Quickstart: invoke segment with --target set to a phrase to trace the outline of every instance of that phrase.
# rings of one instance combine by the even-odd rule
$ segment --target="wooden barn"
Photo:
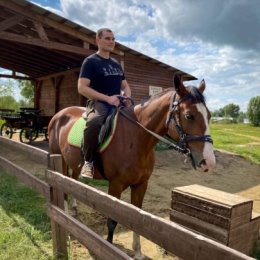
[[[10,77],[16,79],[22,79],[24,78],[32,80],[35,87],[35,107],[44,111],[44,114],[50,116],[65,107],[76,105],[85,105],[85,99],[77,93],[77,83],[80,67],[85,57],[94,53],[97,49],[95,42],[95,32],[71,21],[55,14],[28,1],[22,0],[0,0],[0,67],[13,71],[12,75],[7,75],[1,74],[0,77]],[[117,43],[113,56],[120,61],[125,71],[126,77],[132,89],[132,97],[137,102],[147,97],[152,93],[159,91],[163,88],[171,87],[173,75],[177,73],[182,75],[184,80],[192,80],[196,79],[194,76],[170,66],[127,47]],[[19,72],[26,76],[20,76]]]

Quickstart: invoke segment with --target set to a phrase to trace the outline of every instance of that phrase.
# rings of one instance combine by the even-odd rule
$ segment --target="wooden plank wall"
[[[134,55],[130,53],[126,53],[124,59],[123,65],[127,81],[128,81],[132,90],[132,97],[136,103],[149,97],[149,86],[155,86],[165,88],[172,87],[172,82],[173,72]],[[81,105],[85,106],[85,100],[81,98],[79,94],[78,95],[77,84],[78,77],[75,70],[64,72],[62,81],[59,87],[58,107],[57,105],[58,111],[68,106]],[[55,89],[53,81],[50,76],[43,79],[40,96],[39,107],[40,109],[44,110],[45,115],[51,116],[55,114]],[[121,57],[113,55],[120,63],[121,61]]]
[[[76,74],[75,72],[71,72],[65,74],[60,87],[59,107],[59,111],[60,110],[66,107],[72,106],[79,105],[79,96],[77,87],[77,83],[78,79]]]
[[[75,71],[69,71],[71,72],[66,72],[64,73],[62,81],[59,87],[59,92],[58,90],[59,95],[58,100],[58,108],[57,106],[58,111],[66,107],[71,106],[79,105],[80,103],[80,98],[78,94],[77,85],[77,79],[78,81],[77,75]],[[50,76],[49,78],[47,78],[43,79],[43,83],[41,89],[40,97],[39,108],[43,110],[45,115],[50,116],[54,115],[56,111],[55,110],[55,89],[53,81]]]
[[[125,62],[124,66],[126,78],[130,85],[132,90],[132,96],[135,101],[140,101],[149,97],[149,85],[156,86],[166,88],[172,87],[172,80],[173,74],[171,71],[150,62],[132,54],[126,52],[125,57]]]
[[[39,105],[39,109],[43,110],[45,116],[51,116],[55,114],[55,91],[51,78],[47,78],[43,80],[42,86],[39,94],[40,96]]]

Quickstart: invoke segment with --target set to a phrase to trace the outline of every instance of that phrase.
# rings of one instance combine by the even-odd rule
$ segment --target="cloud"
[[[138,5],[133,4],[132,1],[128,1],[112,0],[108,1],[104,0],[92,1],[77,0],[79,1],[69,0],[61,0],[61,4],[62,10],[67,18],[69,16],[72,20],[77,21],[81,24],[93,30],[96,30],[101,27],[106,27],[113,28],[113,30],[116,34],[120,34],[122,36],[128,36],[132,34],[136,34],[142,31],[146,31],[153,26],[153,18],[148,15],[149,11],[142,7]]]
[[[210,109],[217,109],[231,102],[239,105],[245,112],[249,99],[260,94],[259,80],[260,76],[260,0],[210,0],[170,0],[112,0],[108,1],[102,0],[91,1],[79,0],[60,0],[60,9],[56,12],[94,31],[101,27],[110,27],[115,33],[117,39],[120,43],[189,73],[201,79],[205,78],[207,86],[206,95]],[[199,81],[194,81],[192,85],[197,85]]]
[[[260,51],[260,4],[258,0],[252,0],[248,1],[244,0],[231,1],[217,0],[195,0],[197,1],[187,0],[183,1],[179,0],[170,1],[164,0],[157,1],[153,0],[151,4],[154,8],[158,26],[161,27],[164,33],[175,39],[179,39],[183,41],[194,41],[198,40],[220,46],[232,46],[239,49]]]

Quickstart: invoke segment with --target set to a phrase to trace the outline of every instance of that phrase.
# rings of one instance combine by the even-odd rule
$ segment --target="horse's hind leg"
[[[62,174],[66,176],[69,176],[69,169],[63,157],[62,158],[62,172],[63,170]],[[64,193],[64,209],[67,214],[69,212],[68,201],[68,195]]]
[[[107,219],[108,234],[107,241],[111,243],[113,242],[113,239],[114,231],[117,225],[117,222],[113,220],[110,218]]]
[[[78,210],[77,201],[73,196],[72,201],[72,211],[73,211],[72,215],[76,217],[78,216]],[[77,179],[79,175],[79,169],[75,170],[72,170],[72,173],[70,177],[74,178],[72,179]]]
[[[113,183],[109,183],[109,187],[108,194],[117,198],[120,199],[123,189],[121,184],[115,183],[111,182]],[[108,233],[107,242],[108,240],[111,244],[113,241],[113,239],[114,231],[118,223],[110,218],[108,218],[107,223],[108,231]]]
[[[147,188],[148,183],[147,181],[139,185],[131,186],[131,204],[132,204],[140,208],[142,207],[142,205],[145,193]],[[142,260],[147,258],[142,254],[141,250],[140,235],[134,232],[133,235],[133,242],[132,247],[135,253],[134,259],[138,260]]]

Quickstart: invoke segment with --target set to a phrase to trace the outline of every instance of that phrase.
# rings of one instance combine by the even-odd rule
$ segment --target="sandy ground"
[[[237,155],[221,151],[215,151],[217,162],[217,166],[212,172],[202,173],[193,170],[190,163],[184,163],[184,157],[178,154],[174,151],[165,151],[163,152],[157,152],[155,169],[149,183],[148,189],[144,200],[143,209],[162,218],[169,219],[171,192],[173,188],[193,184],[198,184],[223,191],[240,195],[253,200],[253,211],[260,213],[260,165],[251,162]],[[79,203],[79,219],[88,226],[102,236],[105,237],[107,232],[106,225],[106,218],[95,211]],[[24,168],[41,175],[44,171],[44,167],[39,164],[32,164],[28,158],[26,159],[21,155],[9,150],[2,146],[0,150],[0,155],[18,163]],[[162,259],[172,260],[177,258],[166,253],[163,249],[144,238],[141,238],[143,252],[147,259],[164,260]],[[118,224],[114,240],[114,244],[127,253],[128,255],[133,256],[133,252],[131,248],[132,238],[132,232]],[[70,239],[72,260],[95,259],[86,249],[73,239]],[[41,141],[34,144],[40,148],[47,149],[47,142]],[[129,189],[123,195],[122,199],[129,202]]]

